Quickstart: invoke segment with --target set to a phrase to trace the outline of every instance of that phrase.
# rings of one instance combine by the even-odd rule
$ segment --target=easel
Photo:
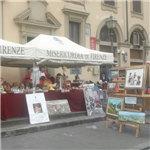
[[[121,134],[122,130],[122,126],[124,125],[125,127],[125,125],[136,128],[136,133],[135,138],[138,138],[138,136],[140,129],[140,125],[138,122],[137,125],[134,125],[130,123],[128,123],[121,121],[112,119],[109,117],[107,117],[106,120],[106,128],[108,128],[108,123],[109,121],[113,121],[117,123],[120,123],[120,127],[119,131]],[[139,110],[137,110],[125,108],[123,110],[137,112],[142,112],[142,108],[141,106]]]
[[[131,68],[135,69],[133,68],[145,67],[145,74],[144,78],[143,89],[136,90],[132,89],[130,90],[126,89],[123,91],[116,93],[110,93],[111,96],[118,96],[129,97],[127,96],[132,97],[138,97],[142,98],[143,102],[143,108],[141,107],[138,108],[136,105],[136,109],[134,108],[135,109],[126,108],[122,109],[125,111],[138,112],[142,112],[142,110],[150,110],[150,94],[145,94],[146,88],[146,87],[150,87],[150,66],[148,65],[141,65],[140,66],[136,66],[122,67],[113,68],[116,70],[116,69],[121,70]],[[113,118],[107,117],[106,120],[106,128],[108,128],[108,121],[113,121],[117,123],[120,123],[120,127],[119,131],[121,134],[122,130],[122,126],[124,125],[125,127],[125,125],[130,126],[136,128],[136,133],[135,138],[138,138],[138,136],[140,129],[140,125],[138,122],[137,125],[135,125],[121,121],[112,119]],[[115,82],[117,83],[121,82],[125,82],[124,78],[119,78],[119,80],[113,81],[111,82]],[[145,123],[145,124],[149,124],[150,126],[150,123],[146,122]]]

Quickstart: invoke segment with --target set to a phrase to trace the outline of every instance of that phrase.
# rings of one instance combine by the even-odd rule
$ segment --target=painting
[[[108,97],[107,110],[107,114],[115,117],[118,117],[118,114],[120,110],[123,110],[124,106],[124,98],[122,97]]]
[[[119,113],[118,120],[121,121],[127,121],[135,123],[145,124],[145,113],[141,112],[135,112],[123,111],[119,111]]]
[[[118,77],[121,78],[125,78],[125,69],[121,69],[123,70],[119,70]]]
[[[66,113],[70,113],[71,112],[70,109],[68,102],[68,100],[66,99],[62,99],[64,100],[56,100],[46,101],[48,112],[49,115],[62,114]]]
[[[112,93],[116,92],[116,83],[109,82],[108,84],[107,91],[110,93]]]
[[[142,67],[138,68],[126,69],[126,74],[125,85],[125,89],[143,89],[144,82],[145,68],[146,67]]]
[[[138,97],[137,100],[137,106],[139,106],[143,107],[143,99]]]
[[[118,90],[120,91],[124,90],[124,86],[125,86],[124,82],[120,82],[119,84],[118,82]]]
[[[105,115],[105,112],[103,110],[103,105],[102,107],[103,101],[102,95],[103,97],[103,95],[96,93],[99,91],[94,91],[93,88],[89,87],[85,87],[83,93],[84,93],[84,97],[86,108],[87,114],[88,116],[101,115]]]
[[[109,72],[110,79],[118,78],[118,70],[116,70],[110,69]]]
[[[34,113],[42,113],[43,111],[41,105],[41,103],[36,103],[34,104],[33,105]]]
[[[137,104],[137,97],[125,97],[125,104]]]

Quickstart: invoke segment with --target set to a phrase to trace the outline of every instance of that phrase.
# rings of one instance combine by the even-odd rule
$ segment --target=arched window
[[[105,26],[101,29],[99,37],[101,41],[104,41],[111,42],[110,33],[110,31],[107,26]],[[113,42],[117,42],[115,32],[113,31],[111,32],[114,34],[113,38]]]

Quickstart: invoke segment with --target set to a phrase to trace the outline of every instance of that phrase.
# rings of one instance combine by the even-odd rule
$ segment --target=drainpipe
[[[126,30],[127,40],[126,38],[125,42],[128,42],[128,4],[127,0],[126,1]]]
[[[3,30],[2,32],[2,24],[3,26],[2,19],[2,12],[3,14],[2,3],[4,3],[0,0],[0,39],[2,39],[3,35],[2,34]]]

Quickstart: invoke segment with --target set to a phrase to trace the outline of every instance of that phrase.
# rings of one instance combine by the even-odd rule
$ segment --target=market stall
[[[39,36],[30,42],[24,45],[17,44],[10,42],[2,40],[0,42],[1,54],[0,52],[1,60],[1,66],[18,67],[27,67],[32,66],[39,69],[39,64],[42,66],[46,66],[55,68],[64,66],[69,67],[73,67],[91,65],[97,65],[104,64],[113,63],[113,54],[109,53],[104,53],[96,51],[91,50],[83,47],[76,44],[64,37],[60,37],[43,35],[39,35]],[[27,115],[27,111],[25,101],[25,93],[21,94],[3,94],[1,99],[2,103],[1,108],[1,118],[4,119],[15,117],[22,117]],[[59,99],[64,98],[68,99],[69,105],[72,112],[77,111],[85,111],[85,106],[84,99],[82,91],[77,91],[66,93],[60,93],[53,91],[55,92],[48,92],[44,93],[47,100],[56,99],[58,95],[61,95]],[[21,104],[18,106],[19,102]],[[51,95],[55,95],[54,97]],[[73,96],[76,95],[76,99],[75,96]]]

